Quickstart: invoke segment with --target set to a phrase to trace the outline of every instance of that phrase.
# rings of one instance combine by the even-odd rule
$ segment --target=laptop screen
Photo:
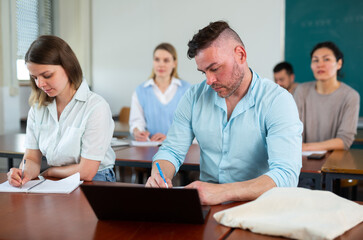
[[[189,223],[200,224],[204,223],[204,219],[209,211],[209,207],[203,206],[200,203],[198,193],[196,189],[175,188],[168,189],[162,188],[152,188],[114,185],[88,185],[82,184],[81,188],[96,215],[99,220],[113,220],[136,221],[176,222],[181,223]]]

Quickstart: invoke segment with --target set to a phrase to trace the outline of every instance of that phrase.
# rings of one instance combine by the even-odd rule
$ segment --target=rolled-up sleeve
[[[342,120],[337,132],[337,138],[339,138],[343,140],[345,150],[348,150],[353,143],[355,135],[356,135],[357,131],[357,127],[359,116],[360,97],[358,93],[354,91],[350,94],[346,96],[345,102],[343,107],[342,108],[343,113],[342,114]]]
[[[291,95],[287,92],[284,92],[277,96],[271,104],[266,116],[266,126],[267,134],[266,138],[268,157],[269,171],[265,174],[272,178],[278,187],[297,187],[299,175],[302,165],[302,133],[303,127],[299,117],[296,105]]]

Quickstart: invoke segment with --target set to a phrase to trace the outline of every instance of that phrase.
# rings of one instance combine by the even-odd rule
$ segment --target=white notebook
[[[66,178],[57,181],[44,179],[45,180],[32,180],[28,182],[21,187],[15,187],[9,184],[8,180],[0,185],[0,192],[15,192],[38,193],[66,193],[66,194],[70,193],[78,187],[84,181],[80,181],[80,175],[78,172]]]

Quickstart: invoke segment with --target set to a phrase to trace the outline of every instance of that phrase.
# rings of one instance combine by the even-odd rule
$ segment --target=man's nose
[[[205,82],[209,85],[212,85],[216,80],[216,78],[214,74],[210,73],[206,73],[207,82]]]

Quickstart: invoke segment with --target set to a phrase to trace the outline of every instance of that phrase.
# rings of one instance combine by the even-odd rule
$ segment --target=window
[[[32,42],[40,35],[51,35],[53,32],[53,19],[52,0],[16,0],[16,22],[17,44],[17,58],[16,62],[17,76],[18,80],[29,80],[29,74],[24,61],[24,58],[27,51]]]

